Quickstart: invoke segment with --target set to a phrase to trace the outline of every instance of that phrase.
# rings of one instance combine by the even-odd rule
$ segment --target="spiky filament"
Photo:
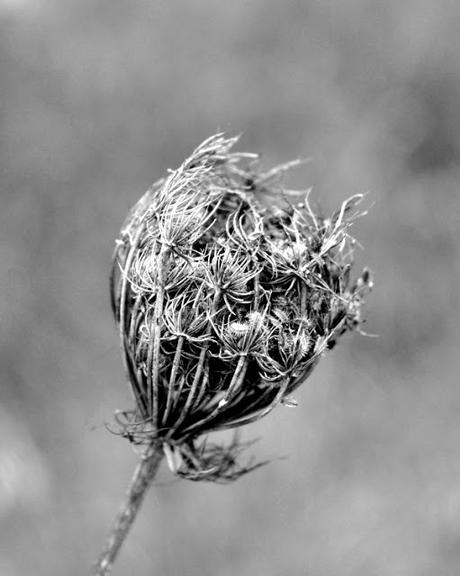
[[[360,195],[347,199],[330,218],[324,218],[311,207],[309,190],[301,203],[293,204],[285,197],[283,208],[264,205],[264,200],[283,193],[281,177],[292,164],[287,164],[263,173],[255,155],[232,153],[236,139],[217,135],[208,139],[176,170],[154,185],[132,210],[117,242],[112,279],[112,304],[120,329],[128,375],[137,407],[122,433],[139,443],[164,442],[176,455],[182,453],[181,474],[187,476],[187,465],[197,472],[202,461],[202,470],[196,478],[216,480],[215,472],[206,475],[207,450],[195,451],[196,440],[202,433],[249,423],[266,415],[308,377],[326,349],[332,348],[341,334],[360,327],[363,298],[372,285],[367,271],[354,283],[350,276],[354,244],[348,230],[359,214]]]

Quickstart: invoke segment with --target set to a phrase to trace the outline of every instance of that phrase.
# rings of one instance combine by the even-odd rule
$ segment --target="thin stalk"
[[[141,315],[138,313],[142,303],[142,296],[138,295],[135,300],[132,311],[130,315],[129,332],[128,336],[125,336],[125,344],[124,349],[126,362],[130,367],[130,382],[133,393],[136,400],[136,404],[140,409],[143,418],[147,419],[149,414],[145,400],[145,387],[142,372],[139,368],[135,369],[136,364],[135,359],[138,351],[130,352],[136,342],[138,330],[141,318]],[[140,345],[138,341],[136,348]]]
[[[129,377],[130,369],[128,359],[128,351],[126,345],[125,329],[126,325],[126,310],[129,286],[128,273],[135,255],[135,252],[137,248],[144,229],[144,224],[141,224],[134,238],[125,261],[123,262],[121,279],[120,282],[121,286],[119,308],[119,334],[125,371]],[[131,385],[131,391],[136,402],[138,400],[137,392]]]
[[[201,386],[199,390],[198,395],[193,406],[198,407],[205,394],[209,381],[209,366],[205,363],[203,376]]]
[[[198,361],[193,381],[188,394],[185,404],[179,417],[170,432],[170,436],[176,431],[183,422],[188,414],[188,412],[191,407],[198,389],[201,377],[204,371],[206,357],[209,346],[209,341],[204,341],[203,344]],[[211,308],[210,317],[211,317],[216,313],[219,300],[221,295],[220,290],[217,290],[214,296]],[[205,332],[205,336],[210,336],[212,329],[212,325],[211,321],[208,321],[208,325]],[[206,385],[206,379],[203,384]]]
[[[286,392],[289,382],[289,378],[286,378],[281,385],[276,395],[269,405],[259,412],[257,412],[254,414],[250,414],[234,420],[228,423],[221,427],[222,429],[231,428],[238,426],[246,425],[253,422],[257,421],[271,412],[281,401],[283,397]]]
[[[173,404],[173,399],[175,391],[176,378],[180,362],[184,340],[184,336],[180,335],[178,338],[172,367],[170,377],[169,384],[167,392],[167,397],[166,406],[162,421],[164,426],[165,425]]]
[[[248,360],[246,354],[242,354],[239,358],[236,368],[229,386],[224,398],[224,402],[227,403],[231,399],[234,394],[240,387],[244,380],[247,368]]]
[[[241,355],[239,359],[230,383],[224,397],[212,412],[200,420],[188,427],[185,431],[188,435],[192,431],[212,420],[217,416],[221,415],[227,404],[234,398],[235,394],[240,388],[244,381],[248,364],[248,359],[246,355]]]
[[[197,387],[202,374],[204,373],[201,383],[201,386],[198,392],[198,396],[195,402],[195,406],[205,393],[209,377],[206,367],[206,357],[209,346],[209,341],[207,341],[203,344],[202,355],[200,357],[193,385]],[[211,307],[210,318],[211,318],[217,313],[219,301],[220,301],[221,293],[220,288],[215,293]],[[212,322],[208,320],[208,325],[205,333],[208,337],[212,331]],[[193,390],[193,394],[190,399],[192,401],[195,397],[195,390]]]
[[[307,287],[304,280],[302,278],[301,283],[301,311],[300,309],[301,314],[301,318],[304,319],[306,314],[307,302]]]
[[[167,246],[162,245],[160,250],[157,280],[157,289],[154,312],[154,328],[152,341],[148,351],[147,366],[147,376],[148,386],[149,406],[150,412],[154,426],[158,426],[158,407],[159,377],[160,342],[161,330],[161,317],[163,313],[164,295],[164,281],[167,273],[166,266],[168,261],[170,250]]]
[[[152,443],[143,456],[135,471],[125,499],[107,539],[101,555],[93,568],[92,574],[95,576],[106,576],[110,573],[118,553],[136,517],[148,488],[149,488],[156,474],[163,457],[163,452],[161,444],[157,443]]]
[[[130,343],[134,342],[136,333],[138,328],[140,317],[138,313],[142,302],[142,295],[139,294],[136,298],[134,304],[131,314],[130,325],[129,323],[128,339]]]
[[[254,299],[253,310],[258,311],[260,299],[260,273],[258,272],[255,276],[253,280],[254,292]]]
[[[172,432],[178,429],[185,419],[191,406],[194,399],[195,395],[198,385],[199,380],[201,377],[208,348],[208,343],[204,343],[199,358],[196,370],[192,384],[188,393],[186,401],[181,413],[174,426],[171,430]]]

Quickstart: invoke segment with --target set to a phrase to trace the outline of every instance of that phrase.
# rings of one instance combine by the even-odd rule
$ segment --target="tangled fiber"
[[[112,307],[118,323],[125,364],[135,403],[134,409],[116,414],[120,432],[136,444],[161,443],[171,468],[180,475],[195,480],[229,481],[258,465],[239,465],[237,457],[243,446],[236,440],[226,447],[203,441],[205,433],[245,425],[266,415],[281,402],[291,402],[290,395],[308,377],[326,350],[331,349],[345,332],[360,329],[363,298],[372,285],[367,269],[354,280],[351,275],[355,242],[348,232],[352,223],[361,213],[357,207],[363,197],[359,194],[347,200],[328,219],[313,210],[307,193],[301,203],[291,203],[292,195],[283,188],[283,175],[295,162],[262,172],[256,155],[231,152],[237,139],[218,134],[204,141],[181,166],[153,185],[131,210],[116,242],[111,280]],[[273,207],[273,198],[280,199]]]

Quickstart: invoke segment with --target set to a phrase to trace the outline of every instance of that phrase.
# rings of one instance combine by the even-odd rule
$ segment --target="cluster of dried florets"
[[[112,304],[119,326],[126,367],[135,401],[135,410],[117,415],[124,434],[136,443],[162,442],[169,463],[178,474],[194,479],[229,480],[248,470],[237,465],[235,457],[241,446],[197,445],[197,439],[207,432],[243,425],[265,416],[308,377],[325,350],[332,348],[341,334],[360,326],[363,294],[371,287],[367,270],[355,282],[350,279],[354,243],[347,230],[358,214],[356,207],[362,196],[351,197],[328,220],[312,212],[307,196],[301,204],[272,207],[264,205],[264,198],[283,194],[280,176],[288,165],[264,173],[259,170],[256,156],[230,152],[236,140],[217,135],[203,142],[178,169],[169,173],[168,177],[156,183],[135,205],[121,231],[115,250],[112,279]]]

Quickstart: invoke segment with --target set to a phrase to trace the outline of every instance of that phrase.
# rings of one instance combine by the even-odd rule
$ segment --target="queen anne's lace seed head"
[[[333,346],[341,335],[360,326],[363,297],[372,285],[366,269],[354,282],[350,278],[354,242],[348,233],[352,221],[360,215],[356,208],[362,196],[351,197],[327,220],[312,210],[307,195],[302,203],[271,206],[273,196],[282,193],[281,177],[288,165],[262,173],[255,156],[230,152],[236,140],[217,135],[203,142],[179,168],[152,186],[131,211],[116,242],[111,285],[113,310],[118,323],[127,372],[135,402],[135,410],[118,414],[117,421],[126,437],[136,443],[162,442],[173,471],[192,479],[229,480],[253,467],[240,467],[236,460],[242,445],[235,442],[226,448],[197,441],[205,433],[256,421],[285,399],[288,406],[296,403],[288,396],[306,379],[324,352]]]

